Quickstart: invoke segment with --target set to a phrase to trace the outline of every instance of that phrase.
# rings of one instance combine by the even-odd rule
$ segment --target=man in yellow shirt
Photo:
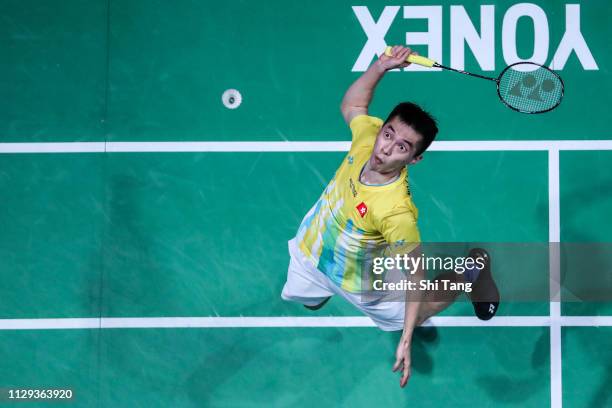
[[[383,55],[347,90],[341,105],[342,114],[352,133],[351,148],[332,180],[302,221],[295,238],[289,241],[290,262],[287,279],[282,294],[283,299],[300,303],[312,310],[320,309],[333,295],[340,295],[361,310],[383,330],[404,330],[397,349],[394,371],[403,368],[400,386],[404,387],[410,375],[410,346],[414,328],[452,303],[460,292],[439,290],[416,290],[403,302],[385,301],[381,298],[366,298],[363,294],[372,289],[372,264],[379,255],[419,254],[421,250],[417,224],[418,212],[412,200],[408,183],[407,166],[418,163],[438,132],[436,121],[417,105],[407,102],[398,104],[385,121],[367,114],[375,87],[386,71],[407,66],[406,58],[411,52],[410,48],[398,46],[392,48],[392,56]],[[451,282],[469,282],[475,284],[472,299],[486,298],[487,302],[473,301],[475,312],[480,319],[488,320],[497,312],[499,294],[490,273],[489,257],[486,251],[479,249],[470,251],[470,256],[484,260],[480,267],[468,268],[465,274],[448,273],[443,276]],[[414,283],[424,278],[423,268],[419,267],[410,274]]]

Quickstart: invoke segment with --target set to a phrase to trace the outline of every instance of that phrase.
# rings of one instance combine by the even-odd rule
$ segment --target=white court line
[[[292,327],[377,327],[368,317],[342,317],[338,316],[318,317],[283,317],[271,316],[269,317],[131,317],[113,318],[109,317],[97,318],[48,318],[26,319],[0,319],[0,330],[43,330],[66,329],[160,328],[257,328]],[[552,324],[549,316],[498,316],[488,321],[482,321],[474,317],[437,316],[428,320],[423,326],[450,327],[546,327]],[[612,316],[567,316],[559,318],[559,324],[563,326],[580,327],[612,327]]]
[[[99,329],[100,318],[38,318],[36,319],[0,319],[0,330],[38,330],[61,329]]]
[[[14,143],[0,143],[0,153],[72,153],[169,152],[325,152],[348,151],[350,147],[350,141],[286,141],[274,142],[270,141],[222,142],[216,141],[202,142],[194,141],[146,142],[90,142]],[[504,141],[489,140],[487,141],[435,141],[428,150],[433,151],[547,151],[552,149],[561,150],[612,150],[612,140],[561,140],[539,141],[518,140]]]
[[[548,199],[549,207],[549,280],[550,308],[550,354],[551,408],[562,408],[562,359],[560,282],[560,256],[559,252],[560,232],[560,205],[559,150],[551,149],[548,153],[548,173],[549,195]]]
[[[0,153],[103,153],[105,148],[105,142],[67,142],[65,143],[57,142],[51,143],[0,143]]]
[[[325,152],[348,151],[350,147],[350,142],[340,141],[315,141],[309,142],[305,141],[263,142],[250,141],[244,142],[213,142],[108,142],[107,147],[107,152]]]
[[[612,140],[561,140],[539,141],[521,141],[513,140],[511,141],[440,141],[434,142],[428,150],[437,151],[545,151],[554,149],[561,150],[612,150]]]
[[[561,326],[578,327],[601,327],[612,326],[612,316],[564,316],[560,318]]]

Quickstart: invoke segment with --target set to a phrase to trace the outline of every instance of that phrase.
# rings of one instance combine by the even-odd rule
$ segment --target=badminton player
[[[320,309],[333,295],[340,295],[371,318],[380,329],[388,331],[403,330],[397,349],[393,371],[401,370],[400,386],[404,387],[410,375],[410,348],[414,328],[452,303],[461,292],[455,291],[433,290],[406,292],[408,301],[397,302],[366,299],[360,295],[368,262],[364,261],[368,249],[386,244],[392,254],[421,254],[420,238],[417,222],[418,213],[412,199],[408,183],[407,168],[418,163],[438,132],[436,121],[416,104],[406,102],[398,104],[384,120],[369,115],[368,110],[376,86],[388,70],[409,66],[406,59],[412,51],[408,47],[394,46],[391,56],[383,55],[348,88],[341,105],[341,112],[352,133],[352,141],[350,150],[321,196],[303,219],[296,235],[289,243],[290,261],[287,278],[281,295],[283,299],[301,303],[310,310]],[[491,276],[489,255],[482,249],[471,249],[470,256],[484,259],[479,268],[473,267],[460,274],[451,271],[435,278],[473,284],[473,290],[468,294],[479,319],[488,320],[496,314],[499,303],[499,293]],[[411,275],[412,279],[424,278],[424,271],[420,268]],[[486,302],[474,300],[486,297]]]

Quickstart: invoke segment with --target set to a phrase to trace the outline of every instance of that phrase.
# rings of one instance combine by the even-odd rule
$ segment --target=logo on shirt
[[[356,206],[356,208],[362,218],[366,215],[368,209],[364,202],[362,202]]]
[[[405,180],[404,180],[406,188],[407,195],[410,196],[411,194],[410,187],[409,183],[408,176],[406,176]]]
[[[357,195],[357,193],[355,185],[352,179],[352,178],[349,177],[349,183],[353,196],[356,197]]]
[[[354,159],[352,155],[349,155],[348,158],[348,164],[353,164]]]

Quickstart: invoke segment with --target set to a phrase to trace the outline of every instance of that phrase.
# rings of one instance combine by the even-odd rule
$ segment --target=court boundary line
[[[116,153],[175,152],[328,152],[349,151],[351,141],[246,141],[242,142],[204,141],[176,141],[170,142],[164,141],[146,142],[20,142],[0,143],[0,153],[6,154],[31,153]],[[612,150],[612,140],[568,140],[530,141],[526,140],[516,141],[484,140],[482,141],[434,141],[427,151],[540,151],[563,150],[577,151],[586,150]]]
[[[110,329],[133,328],[144,329],[167,328],[310,328],[316,327],[321,328],[376,328],[375,324],[369,317],[361,316],[323,316],[301,317],[294,316],[228,317],[220,317],[113,317],[91,318],[43,318],[21,319],[0,319],[0,330],[51,330],[74,329]],[[550,316],[497,316],[489,321],[483,321],[471,316],[434,316],[425,322],[422,326],[431,327],[547,327],[555,324]],[[612,316],[561,316],[556,324],[563,327],[612,327]]]
[[[550,303],[549,307],[550,325],[550,378],[551,408],[562,408],[562,339],[561,335],[560,256],[559,245],[549,245],[549,295]],[[559,149],[553,148],[548,151],[548,202],[549,228],[549,243],[560,243],[560,166]]]

